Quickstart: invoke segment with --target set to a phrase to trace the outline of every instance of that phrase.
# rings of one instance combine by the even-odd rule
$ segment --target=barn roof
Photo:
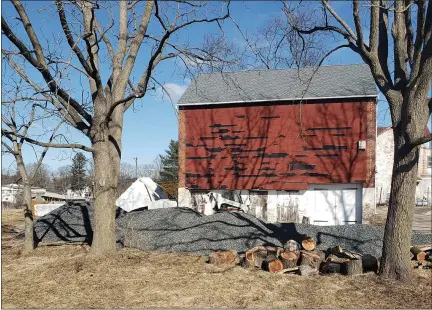
[[[313,67],[297,69],[257,70],[220,73],[222,72],[201,74],[190,85],[178,102],[178,106],[253,102],[284,101],[289,100],[361,97],[377,97],[377,89],[369,67],[363,63],[356,65],[322,66],[318,68]]]

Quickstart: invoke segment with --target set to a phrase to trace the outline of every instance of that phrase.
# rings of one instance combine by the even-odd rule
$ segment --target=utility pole
[[[138,158],[136,157],[132,158],[135,160],[135,176],[137,180],[138,178]]]

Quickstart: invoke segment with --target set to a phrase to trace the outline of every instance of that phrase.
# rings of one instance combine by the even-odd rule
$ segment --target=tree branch
[[[420,138],[411,142],[411,144],[412,148],[429,142],[432,141],[432,133],[428,135]]]
[[[57,84],[49,71],[44,58],[43,54],[36,56],[39,58],[37,60],[32,56],[30,52],[27,48],[18,38],[12,31],[2,16],[2,28],[3,32],[6,36],[19,50],[26,60],[30,62],[31,65],[41,73],[49,88],[52,93],[56,96],[60,98],[74,109],[76,110],[89,125],[93,122],[91,117],[78,102],[69,95],[61,88]],[[25,27],[29,33],[35,36],[34,32],[30,23],[28,22]],[[41,45],[34,47],[35,51],[41,50]],[[24,11],[19,15],[27,16]],[[32,39],[37,43],[38,43],[38,39]],[[39,59],[43,59],[43,62],[39,61]],[[23,17],[22,19],[24,24]]]
[[[73,127],[75,127],[86,135],[88,135],[90,129],[88,125],[84,123],[81,115],[66,102],[62,101],[63,100],[60,96],[56,98],[63,103],[60,103],[55,100],[50,96],[49,96],[30,78],[18,64],[2,51],[3,54],[12,68],[13,68],[18,75],[32,87],[33,87],[36,92],[42,94],[46,100],[52,103]]]
[[[333,8],[329,5],[328,0],[321,0],[321,1],[326,8],[338,22],[339,24],[343,26],[346,31],[352,39],[353,41],[357,41],[358,39],[357,37],[346,22],[339,16]]]
[[[38,141],[28,137],[24,137],[20,134],[16,134],[17,138],[21,138],[30,143],[36,145],[44,147],[55,148],[63,148],[76,149],[80,149],[88,152],[92,152],[93,148],[89,147],[79,144],[71,144],[47,143]],[[9,135],[13,134],[13,133],[4,129],[1,130],[3,136],[4,135]]]
[[[72,50],[75,54],[88,75],[88,76],[92,76],[93,75],[93,71],[90,67],[74,39],[69,27],[63,7],[62,1],[58,0],[55,0],[60,21],[63,31],[67,39],[67,41]]]

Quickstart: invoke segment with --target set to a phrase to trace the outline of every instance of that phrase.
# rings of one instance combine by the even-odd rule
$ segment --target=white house
[[[16,203],[17,201],[18,193],[22,192],[23,188],[23,185],[19,184],[7,184],[9,185],[2,186],[1,189],[1,201],[3,202],[12,203]],[[34,199],[42,199],[42,195],[46,194],[46,189],[34,187],[32,187],[31,191],[33,200]]]
[[[376,200],[378,204],[387,204],[390,196],[393,162],[393,146],[394,148],[393,132],[390,127],[380,127],[377,129],[376,152]],[[432,204],[432,181],[431,177],[432,173],[432,150],[429,144],[425,144],[420,147],[418,174],[418,179],[416,191],[416,201],[427,201],[428,205]],[[430,134],[429,130],[426,127],[425,131],[425,135]]]

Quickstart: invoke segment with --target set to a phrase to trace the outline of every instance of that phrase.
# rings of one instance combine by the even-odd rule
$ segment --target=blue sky
[[[162,91],[157,88],[154,92],[135,102],[135,108],[127,110],[124,120],[122,161],[129,163],[134,163],[133,158],[138,157],[139,164],[149,164],[168,147],[169,141],[178,137],[177,118],[171,102],[167,97],[161,98]],[[231,11],[234,18],[245,32],[252,33],[267,23],[269,19],[281,14],[281,6],[279,2],[265,1],[233,1],[231,5]],[[190,83],[189,79],[183,77],[181,64],[176,66],[174,60],[169,60],[156,69],[157,79],[168,88],[175,103]],[[43,29],[45,34],[54,29],[58,29],[59,25],[57,16],[47,11],[43,14],[43,18],[32,10],[46,6],[50,2],[39,1],[25,2],[29,9],[31,19],[37,31]],[[217,33],[216,25],[200,24],[199,26],[187,28],[180,35],[198,45],[205,34]],[[52,169],[69,164],[71,151],[52,149],[48,153],[45,163]],[[327,59],[325,64],[341,64],[362,63],[361,58],[350,50],[345,49],[337,52]],[[233,24],[226,22],[224,27],[227,38],[235,42],[242,42],[242,37]],[[390,124],[385,102],[380,99],[378,120],[380,125],[386,125]],[[349,3],[336,2],[334,6],[337,11],[348,20],[352,19]],[[2,156],[2,168],[13,167],[13,158],[6,156]],[[9,4],[2,2],[2,15],[9,16],[14,13]],[[33,152],[28,146],[25,150],[25,161],[30,162],[34,160]],[[71,135],[76,142],[88,144],[85,139],[77,133]],[[141,67],[138,65],[134,72],[134,78],[138,81]],[[79,83],[74,77],[71,87],[75,89],[80,89]],[[140,53],[146,62],[145,54],[148,50],[144,47]]]

